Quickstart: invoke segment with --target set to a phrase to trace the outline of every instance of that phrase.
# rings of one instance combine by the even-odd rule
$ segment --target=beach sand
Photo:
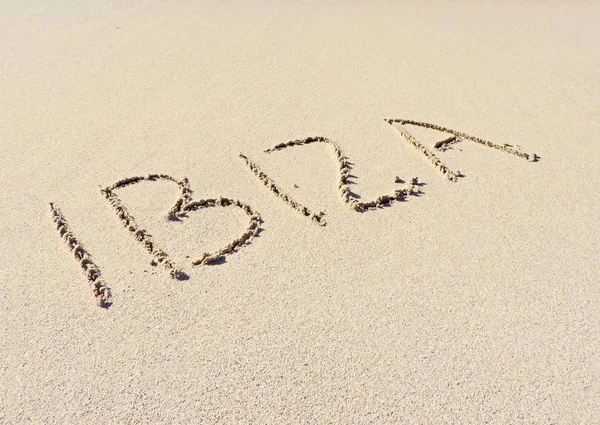
[[[246,4],[235,2],[70,2],[62,0],[4,3],[0,12],[0,424],[262,423],[269,424],[600,423],[600,121],[600,30],[597,24],[600,6],[591,3],[357,2]],[[386,119],[426,122],[537,156],[534,162],[462,137],[441,152],[433,146],[451,134],[408,124],[401,125],[448,169],[462,174],[453,182]],[[352,207],[404,188],[399,200],[376,210],[357,211]],[[312,137],[328,140],[264,153],[277,144]],[[123,187],[110,186],[136,175],[146,179]],[[207,256],[242,238],[214,258]],[[258,167],[255,175],[240,153]]]

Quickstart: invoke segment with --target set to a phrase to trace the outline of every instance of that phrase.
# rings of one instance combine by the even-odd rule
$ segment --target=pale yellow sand
[[[515,4],[362,2],[272,5],[225,3],[38,1],[0,6],[0,423],[112,424],[163,423],[375,424],[420,423],[600,423],[600,51],[599,6],[595,4]],[[201,209],[174,223],[164,218],[181,192],[171,181],[144,182],[117,190],[123,204],[173,262],[189,275],[189,280],[172,280],[125,228],[99,190],[125,178],[155,173],[189,179],[193,200],[226,197],[251,205],[262,217],[261,233],[219,265],[191,267],[192,261],[229,243],[249,227],[247,215],[235,208]],[[428,122],[540,155],[536,163],[465,140],[436,155],[452,170],[460,170],[466,177],[450,182],[383,119],[404,119]],[[351,189],[368,201],[403,187],[393,179],[419,177],[423,194],[375,211],[354,212],[340,195],[338,166],[331,147],[317,143],[265,154],[275,144],[312,136],[326,137],[338,144],[353,165]],[[60,208],[73,232],[92,256],[114,298],[109,310],[96,306],[91,286],[53,224],[49,202]],[[237,155],[246,154],[293,199],[317,214],[323,209],[328,225],[320,227],[272,194]],[[411,134],[429,149],[449,135],[408,125]]]

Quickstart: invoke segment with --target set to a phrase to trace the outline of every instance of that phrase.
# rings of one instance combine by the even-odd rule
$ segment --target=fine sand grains
[[[99,306],[106,308],[112,304],[111,293],[109,288],[101,277],[101,272],[99,268],[93,261],[91,255],[78,240],[72,232],[61,210],[56,207],[54,203],[50,203],[50,207],[53,221],[55,224],[59,234],[73,253],[75,258],[79,263],[86,276],[87,280],[91,284],[93,293]]]
[[[101,189],[102,193],[111,204],[122,223],[146,249],[153,257],[151,264],[155,266],[161,263],[173,279],[186,279],[187,275],[170,260],[166,252],[158,247],[146,230],[138,226],[134,218],[127,210],[114,191],[120,188],[143,181],[153,181],[162,180],[171,181],[177,184],[181,191],[181,195],[167,214],[167,220],[177,220],[186,217],[187,213],[204,208],[220,206],[224,207],[233,206],[241,209],[249,218],[249,224],[241,236],[235,239],[220,249],[212,253],[205,252],[197,259],[192,262],[193,265],[198,265],[215,263],[224,256],[235,252],[253,238],[260,230],[260,215],[250,206],[238,200],[220,197],[193,201],[191,197],[191,190],[187,178],[179,180],[164,174],[151,174],[147,176],[139,176],[123,179],[108,187]]]
[[[299,140],[295,140],[278,144],[271,148],[265,150],[265,153],[270,153],[291,147],[300,146],[316,143],[323,143],[332,146],[338,166],[339,175],[338,188],[343,201],[353,210],[359,212],[380,208],[387,206],[396,201],[401,201],[410,195],[418,196],[421,192],[418,186],[418,178],[413,178],[409,186],[396,190],[389,194],[382,195],[371,201],[365,202],[356,200],[351,191],[349,181],[351,174],[351,167],[348,158],[343,152],[337,143],[325,137],[316,136]],[[259,179],[266,186],[277,196],[281,198],[290,206],[321,225],[326,224],[322,217],[324,213],[314,214],[307,208],[295,201],[279,187],[263,172],[255,162],[249,160],[247,156],[240,154],[240,156]],[[398,183],[402,182],[397,176],[394,182]]]
[[[537,155],[533,153],[526,153],[507,144],[500,145],[468,134],[447,128],[433,124],[403,119],[385,119],[386,122],[398,130],[403,137],[419,151],[424,154],[431,163],[445,176],[452,181],[457,181],[457,179],[463,175],[458,171],[452,171],[445,165],[441,161],[435,154],[424,146],[411,135],[403,126],[407,124],[432,129],[451,134],[453,136],[436,143],[434,147],[439,150],[445,150],[450,144],[455,143],[463,139],[470,140],[483,145],[514,155],[532,162],[537,161]]]

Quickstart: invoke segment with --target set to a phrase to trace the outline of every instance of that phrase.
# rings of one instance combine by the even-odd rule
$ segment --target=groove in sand
[[[411,135],[403,126],[407,124],[435,130],[453,135],[455,139],[449,138],[437,143],[435,147],[438,149],[461,139],[465,139],[514,155],[532,162],[536,161],[538,157],[533,153],[526,153],[507,144],[501,145],[461,132],[433,124],[403,119],[385,119],[386,122],[398,130],[403,137],[419,151],[424,154],[431,163],[445,176],[452,181],[457,181],[457,179],[463,175],[458,171],[452,171],[445,165],[441,161],[436,155],[424,146]]]
[[[240,153],[239,156],[249,168],[259,179],[259,180],[277,196],[294,209],[298,211],[303,215],[311,219],[313,222],[323,226],[327,224],[324,218],[325,213],[321,212],[317,214],[313,212],[296,201],[289,195],[282,190],[277,184],[262,171],[258,165],[247,157],[247,156]]]
[[[106,308],[112,304],[112,299],[110,289],[101,277],[101,272],[98,266],[94,263],[90,254],[73,234],[68,224],[66,219],[60,209],[56,207],[51,201],[50,206],[53,221],[55,224],[59,234],[73,253],[75,258],[79,263],[86,276],[87,280],[91,285],[94,296],[99,306]]]

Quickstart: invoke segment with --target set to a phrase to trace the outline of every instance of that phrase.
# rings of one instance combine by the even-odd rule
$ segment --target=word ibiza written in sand
[[[240,236],[215,252],[202,254],[191,262],[195,266],[218,263],[225,256],[233,253],[249,243],[260,231],[261,216],[253,207],[238,200],[224,197],[196,200],[192,200],[192,193],[187,177],[179,180],[165,174],[151,174],[147,176],[126,178],[100,190],[102,194],[112,206],[121,223],[150,255],[152,266],[161,265],[171,278],[181,280],[189,278],[184,271],[173,263],[166,252],[158,246],[149,233],[138,225],[116,193],[119,189],[145,181],[149,182],[161,180],[171,182],[178,186],[181,193],[174,205],[167,213],[167,220],[182,220],[195,211],[206,208],[219,207],[237,208],[248,216],[248,224]],[[460,132],[433,124],[401,119],[385,119],[386,122],[396,128],[406,141],[412,145],[420,152],[449,180],[454,181],[463,176],[458,170],[454,171],[447,167],[436,155],[434,151],[445,151],[454,144],[463,141],[470,141],[502,151],[533,162],[539,158],[534,154],[522,152],[519,148],[506,144],[500,145]],[[358,196],[351,191],[351,166],[348,158],[337,143],[325,137],[310,137],[305,139],[286,142],[267,149],[264,153],[273,153],[284,149],[318,143],[328,145],[333,151],[339,171],[338,189],[342,199],[353,211],[362,212],[387,206],[411,196],[417,196],[421,194],[418,178],[412,178],[410,182],[391,193],[382,195],[371,201],[357,201]],[[109,307],[112,303],[110,289],[100,277],[101,273],[99,268],[92,260],[91,254],[86,250],[72,232],[63,214],[53,201],[50,205],[53,219],[59,234],[64,240],[85,273],[97,302],[101,307]],[[249,157],[240,153],[240,157],[260,182],[285,203],[316,224],[325,226],[324,212],[314,212],[296,201],[279,186]],[[407,124],[436,130],[450,135],[436,143],[432,151],[414,138],[406,129]],[[394,181],[398,183],[406,183],[397,176]]]

